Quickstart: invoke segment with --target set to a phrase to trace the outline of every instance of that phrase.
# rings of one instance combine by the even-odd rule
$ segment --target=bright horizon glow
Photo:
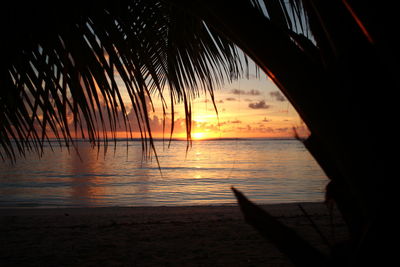
[[[192,136],[193,140],[199,140],[204,139],[205,135],[205,133],[201,132],[195,132],[197,133],[192,133]]]
[[[265,74],[261,74],[259,78],[250,74],[249,79],[243,79],[223,85],[215,90],[214,99],[217,111],[209,96],[204,94],[192,100],[191,107],[191,136],[193,140],[200,140],[222,138],[293,138],[297,135],[303,138],[309,136],[309,131],[296,111],[271,80]],[[163,110],[160,98],[154,95],[152,101],[155,109],[149,115],[152,137],[170,139],[171,124],[170,117],[171,107],[166,107],[166,119],[163,123]],[[122,96],[125,101],[129,120],[131,124],[132,134],[126,132],[121,119],[115,133],[107,133],[108,138],[137,138],[141,137],[135,114],[131,107],[129,97],[122,92]],[[171,138],[178,139],[187,139],[184,109],[183,103],[176,103],[174,109],[174,132]],[[170,103],[169,95],[165,94],[165,103]],[[123,89],[124,85],[120,82],[118,85]],[[72,136],[81,137],[80,133]],[[74,123],[71,118],[71,126]]]
[[[301,137],[306,137],[310,134],[307,128],[296,111],[271,80],[265,74],[260,77],[250,76],[250,79],[243,79],[232,83],[223,85],[220,89],[216,89],[214,97],[217,112],[209,96],[203,95],[193,100],[191,113],[192,123],[191,127],[192,131],[191,136],[193,140],[200,140],[220,138],[294,138],[297,133]],[[182,104],[177,104],[174,109],[175,111],[175,122],[173,138],[184,139],[186,135],[185,119]],[[154,125],[152,129],[160,129],[159,125],[162,125],[161,107],[156,110],[152,121]],[[153,136],[158,137],[169,136],[170,131],[167,126],[164,134],[160,131],[154,131]],[[170,124],[167,118],[166,125]]]

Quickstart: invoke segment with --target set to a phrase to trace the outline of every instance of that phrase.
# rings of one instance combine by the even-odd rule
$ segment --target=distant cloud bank
[[[254,109],[268,109],[272,106],[266,104],[264,100],[261,100],[261,101],[253,103],[250,103],[248,106],[249,108]]]
[[[282,102],[286,101],[286,99],[282,94],[280,91],[272,91],[274,92],[270,92],[270,96],[274,99],[280,102]]]
[[[248,91],[237,89],[232,89],[231,92],[232,94],[239,95],[251,95],[256,96],[261,95],[261,92],[259,90],[255,90],[253,89]]]

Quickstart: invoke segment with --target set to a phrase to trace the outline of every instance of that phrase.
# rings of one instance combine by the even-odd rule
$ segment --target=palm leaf
[[[122,91],[127,90],[142,138],[149,141],[144,143],[144,149],[154,148],[148,108],[153,109],[152,96],[161,96],[165,118],[167,108],[174,112],[174,105],[178,102],[184,102],[186,117],[187,135],[190,139],[191,111],[190,101],[202,91],[210,93],[212,100],[214,88],[227,80],[235,79],[243,74],[244,69],[236,46],[207,26],[203,21],[164,1],[122,1],[112,2],[105,1],[81,3],[77,1],[57,5],[44,2],[11,6],[6,30],[7,42],[2,44],[2,51],[8,51],[8,56],[1,64],[2,90],[0,96],[0,125],[1,156],[13,159],[27,149],[42,151],[43,144],[50,138],[72,142],[74,138],[82,137],[98,144],[100,140],[115,139],[116,130],[122,127],[128,132],[132,132],[133,122],[129,121],[127,106],[122,97]],[[163,99],[167,88],[171,99],[169,104]],[[125,88],[118,88],[117,79],[121,79]]]
[[[262,236],[271,241],[297,266],[313,266],[318,267],[329,266],[328,262],[328,258],[312,246],[293,230],[279,221],[266,211],[264,210],[247,199],[239,190],[232,188],[246,221],[260,232]]]
[[[190,139],[191,100],[203,91],[209,92],[213,100],[213,89],[225,80],[237,78],[243,74],[243,69],[235,43],[274,81],[297,110],[313,134],[305,144],[333,181],[328,188],[349,224],[354,244],[358,247],[356,258],[374,258],[380,260],[386,254],[382,253],[375,256],[371,252],[381,243],[370,241],[375,238],[383,242],[383,236],[390,236],[390,229],[380,217],[386,217],[384,206],[388,195],[395,195],[386,188],[391,187],[396,164],[389,164],[394,134],[374,127],[364,128],[374,121],[387,120],[381,125],[390,125],[395,121],[394,96],[389,103],[376,101],[376,88],[384,88],[391,97],[398,87],[397,73],[399,56],[396,39],[398,28],[394,8],[390,4],[378,5],[373,1],[255,0],[229,1],[201,0],[185,1],[179,0],[159,1],[153,0],[81,1],[73,0],[66,2],[45,2],[9,3],[9,8],[0,10],[0,24],[3,39],[0,48],[4,53],[0,66],[0,157],[13,159],[29,150],[41,153],[44,142],[53,137],[68,144],[76,137],[87,137],[94,142],[115,138],[115,133],[120,124],[128,131],[133,130],[116,79],[120,77],[128,93],[142,138],[150,141],[143,144],[144,149],[154,148],[148,114],[152,107],[152,97],[161,96],[165,118],[168,107],[174,122],[174,103],[184,102],[186,116],[187,134]],[[168,94],[171,100],[170,104],[162,97]]]

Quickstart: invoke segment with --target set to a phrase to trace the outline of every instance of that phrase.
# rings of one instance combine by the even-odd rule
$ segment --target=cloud
[[[264,100],[261,101],[253,103],[250,103],[248,106],[249,108],[254,109],[268,109],[272,106],[266,104]]]
[[[252,129],[253,128],[249,125],[245,126],[247,127],[238,127],[235,129],[242,131],[251,131]]]
[[[282,133],[284,133],[288,132],[293,131],[292,128],[284,127],[280,127],[282,128],[275,128],[275,131]]]
[[[213,104],[213,101],[212,100],[207,98],[208,99],[200,99],[196,100],[196,103],[208,103]],[[216,100],[214,101],[216,104],[223,103],[225,102],[222,100]]]
[[[258,90],[255,90],[253,89],[249,91],[245,94],[252,95],[256,96],[261,94],[262,93]]]
[[[286,98],[282,95],[280,91],[272,91],[274,92],[270,92],[270,96],[276,100],[280,102],[282,102],[286,101]]]
[[[241,95],[245,94],[245,91],[244,90],[236,89],[232,89],[231,92],[232,94],[237,95]]]
[[[256,96],[261,95],[261,92],[259,90],[255,90],[253,89],[249,91],[242,90],[238,89],[234,89],[230,91],[232,92],[230,93],[237,95],[251,95]]]

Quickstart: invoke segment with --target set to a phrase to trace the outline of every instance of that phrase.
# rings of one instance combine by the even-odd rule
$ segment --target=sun
[[[205,133],[201,132],[194,132],[196,133],[192,133],[192,138],[195,140],[199,140],[204,138],[205,137]]]

